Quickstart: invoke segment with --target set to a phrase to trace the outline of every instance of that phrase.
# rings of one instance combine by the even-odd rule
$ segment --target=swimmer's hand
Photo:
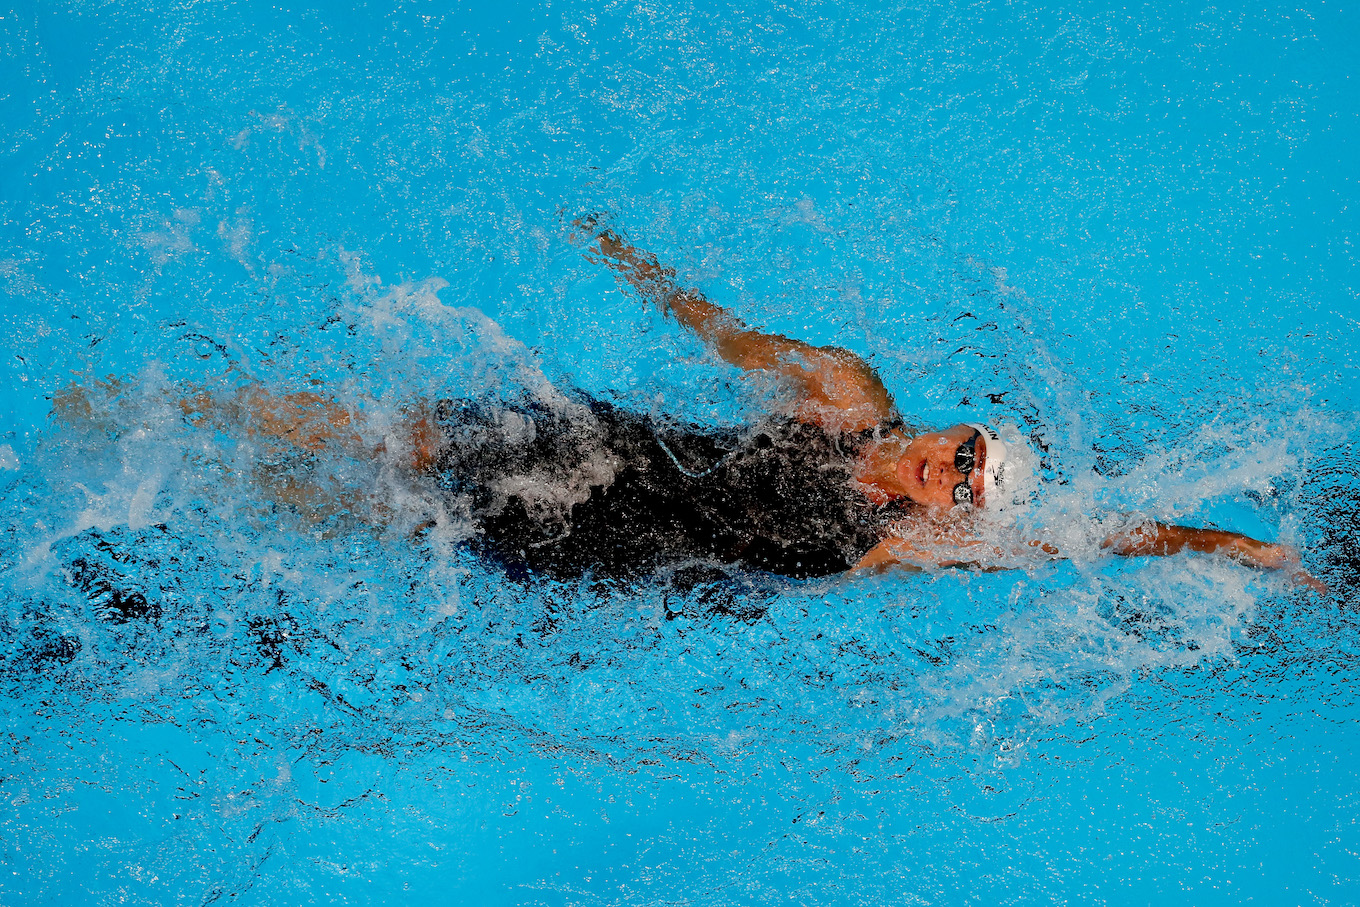
[[[1265,569],[1280,571],[1295,584],[1307,587],[1325,596],[1331,593],[1330,587],[1320,580],[1310,574],[1303,568],[1301,556],[1297,549],[1287,545],[1267,543],[1246,537],[1242,537],[1233,545],[1234,551],[1224,552],[1235,560]]]
[[[674,269],[662,266],[651,254],[640,251],[610,227],[603,215],[589,215],[570,221],[585,248],[586,260],[607,265],[616,275],[629,284],[644,298],[655,303],[664,311],[669,311],[669,301],[681,292]]]

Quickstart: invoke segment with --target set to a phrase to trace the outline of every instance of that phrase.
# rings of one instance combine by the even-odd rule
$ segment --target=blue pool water
[[[429,903],[565,905],[1147,903],[1343,904],[1360,902],[1360,621],[1356,621],[1360,298],[1358,13],[1337,0],[1193,6],[1008,3],[391,3],[359,7],[137,1],[30,3],[0,12],[0,514],[0,904]],[[322,385],[382,435],[415,399],[554,384],[711,425],[750,419],[769,390],[740,379],[581,257],[562,221],[601,212],[751,324],[869,356],[907,414],[924,425],[977,417],[1009,425],[1035,449],[1033,501],[1006,519],[1060,541],[1075,560],[990,575],[963,571],[802,582],[753,577],[709,588],[513,582],[465,553],[456,520],[413,538],[431,508],[381,462],[270,460],[248,433],[195,428],[174,404],[186,387],[226,388],[244,374],[280,393]],[[1335,591],[1327,598],[1211,557],[1113,563],[1096,555],[1091,522],[1129,511],[1291,541]],[[330,500],[361,498],[386,514],[381,530],[332,512],[314,522],[279,502],[276,487],[299,471],[323,477]]]

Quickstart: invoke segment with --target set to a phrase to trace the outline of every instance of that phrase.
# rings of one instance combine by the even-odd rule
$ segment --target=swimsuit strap
[[[653,426],[653,438],[681,474],[692,479],[701,479],[708,476],[725,465],[743,451],[739,448],[731,450],[706,469],[696,471],[686,468],[676,456],[669,446],[656,431]]]

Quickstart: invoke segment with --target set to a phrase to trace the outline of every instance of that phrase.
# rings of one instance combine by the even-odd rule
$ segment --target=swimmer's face
[[[967,425],[957,425],[943,431],[918,435],[910,440],[897,465],[897,475],[912,502],[931,508],[948,509],[956,506],[963,494],[955,490],[961,483],[970,491],[975,505],[983,506],[983,469],[985,465],[986,447],[985,437],[979,434],[974,442],[972,469],[966,472],[969,457],[960,454],[960,450],[977,432]]]

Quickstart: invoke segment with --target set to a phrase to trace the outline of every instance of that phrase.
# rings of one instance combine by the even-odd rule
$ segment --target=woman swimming
[[[1062,557],[1062,551],[1040,539],[1004,547],[980,530],[979,515],[1007,495],[1015,459],[998,433],[982,424],[959,424],[940,431],[912,433],[900,418],[889,392],[871,366],[853,353],[752,330],[727,311],[677,283],[675,272],[593,219],[575,222],[589,259],[608,266],[620,281],[703,340],[720,358],[744,370],[774,375],[787,390],[786,405],[753,427],[722,431],[670,424],[587,397],[556,392],[513,400],[447,399],[417,404],[389,444],[417,480],[434,485],[473,528],[473,546],[511,570],[559,576],[631,576],[698,565],[755,569],[798,578],[867,570],[960,566],[994,569]],[[245,424],[250,432],[311,451],[334,446],[369,455],[355,428],[359,418],[316,392],[274,396],[251,384],[226,401],[201,393],[181,403],[192,419]],[[1103,539],[1102,549],[1120,556],[1163,556],[1186,551],[1218,554],[1249,566],[1278,570],[1313,588],[1326,588],[1302,570],[1296,550],[1227,531],[1187,527],[1139,520]],[[291,481],[280,491],[284,497],[301,493]]]
[[[599,229],[593,220],[576,223],[588,240],[587,255],[609,267],[627,285],[706,342],[722,359],[745,370],[775,373],[790,389],[793,401],[787,414],[803,451],[825,450],[825,481],[834,482],[845,471],[850,475],[842,493],[846,519],[856,530],[846,532],[846,570],[880,569],[894,565],[917,567],[970,566],[989,568],[1008,562],[1007,554],[981,541],[973,530],[975,512],[997,500],[1007,486],[1008,449],[996,431],[981,424],[959,424],[937,432],[911,433],[902,421],[885,386],[868,362],[843,349],[811,345],[747,328],[740,320],[694,291],[676,284],[676,274],[608,228]],[[1302,570],[1297,552],[1288,546],[1263,542],[1234,532],[1143,522],[1104,539],[1101,548],[1119,556],[1165,556],[1187,551],[1218,554],[1253,567],[1281,570],[1313,588],[1326,588]],[[775,478],[762,501],[771,504],[789,488]],[[1037,539],[1027,544],[1053,558],[1061,555],[1055,547]],[[816,537],[827,530],[804,526],[800,538]]]

